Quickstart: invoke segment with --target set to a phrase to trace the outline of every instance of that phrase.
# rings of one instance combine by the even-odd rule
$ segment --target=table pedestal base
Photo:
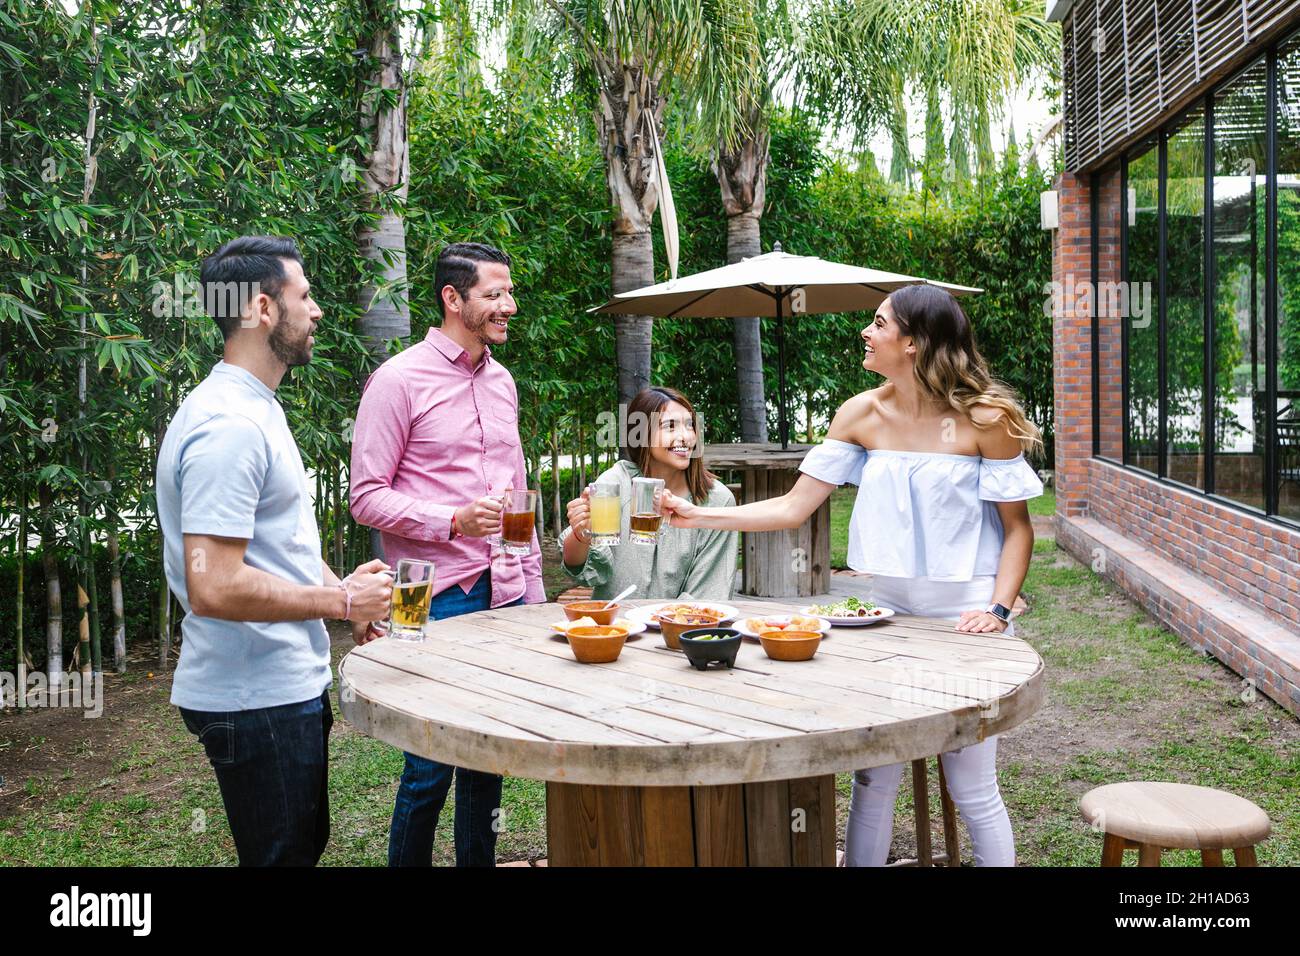
[[[790,530],[742,533],[744,559],[740,593],[758,597],[804,597],[829,593],[830,587],[830,504],[828,498],[802,526]],[[742,504],[778,497],[792,489],[798,478],[799,472],[772,470],[752,470],[744,473],[742,487]]]
[[[823,776],[763,783],[686,787],[632,787],[547,783],[548,866],[834,866],[836,861],[835,775]]]

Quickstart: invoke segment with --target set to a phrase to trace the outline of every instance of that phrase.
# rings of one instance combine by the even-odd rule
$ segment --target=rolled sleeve
[[[218,414],[209,418],[190,432],[179,448],[177,457],[182,533],[248,539],[253,539],[257,508],[270,463],[270,454],[262,428],[247,418],[234,414]]]
[[[411,397],[399,371],[385,364],[372,374],[363,393],[354,426],[350,479],[350,504],[353,517],[361,524],[409,539],[425,541],[446,541],[450,539],[451,523],[456,507],[414,498],[395,490],[392,484],[406,449],[411,427]]]
[[[798,470],[812,477],[835,485],[860,484],[862,471],[867,459],[867,450],[855,443],[826,438],[820,445],[814,447],[805,456]]]

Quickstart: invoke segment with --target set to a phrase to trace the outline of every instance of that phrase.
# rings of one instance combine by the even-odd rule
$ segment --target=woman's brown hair
[[[889,297],[894,316],[903,335],[912,337],[916,348],[914,375],[922,393],[964,414],[978,428],[993,427],[975,420],[971,412],[982,407],[999,413],[998,420],[1019,443],[1026,456],[1042,450],[1041,432],[1027,417],[1014,391],[1008,386],[992,377],[985,360],[976,347],[971,323],[955,298],[947,291],[932,285],[916,284],[897,289]]]
[[[637,393],[627,407],[628,439],[629,443],[621,449],[621,456],[634,464],[643,475],[647,475],[651,457],[650,448],[658,433],[658,415],[667,404],[674,402],[686,408],[690,414],[696,433],[698,449],[701,438],[701,432],[696,411],[687,397],[677,390],[666,387],[649,387]],[[702,457],[693,454],[686,471],[686,480],[693,502],[699,504],[706,500],[716,476],[705,468]],[[634,430],[633,422],[645,422],[647,441],[634,446],[630,443]]]

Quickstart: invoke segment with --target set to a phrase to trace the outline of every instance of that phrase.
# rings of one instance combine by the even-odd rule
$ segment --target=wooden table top
[[[505,775],[562,782],[632,786],[688,786],[780,780],[888,764],[957,749],[1013,727],[1033,713],[1043,700],[1042,659],[1028,644],[1014,637],[956,633],[952,621],[900,616],[868,627],[834,627],[810,662],[770,661],[757,642],[744,641],[733,670],[695,671],[681,653],[665,648],[658,630],[630,638],[616,663],[581,665],[548,624],[565,619],[558,603],[496,609],[430,622],[423,643],[384,638],[352,650],[339,665],[341,711],[349,722],[368,735],[440,762]],[[799,603],[731,601],[745,616],[797,612]]]
[[[784,450],[778,443],[738,443],[706,444],[702,446],[701,453],[706,466],[711,469],[747,470],[752,469],[796,470],[813,445],[792,443]]]

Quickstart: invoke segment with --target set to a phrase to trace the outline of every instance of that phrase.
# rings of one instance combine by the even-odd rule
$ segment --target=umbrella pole
[[[779,294],[776,299],[777,314],[779,397],[779,428],[782,450],[786,450],[788,446],[788,425],[786,405],[786,386],[785,361],[783,298],[783,294]]]

